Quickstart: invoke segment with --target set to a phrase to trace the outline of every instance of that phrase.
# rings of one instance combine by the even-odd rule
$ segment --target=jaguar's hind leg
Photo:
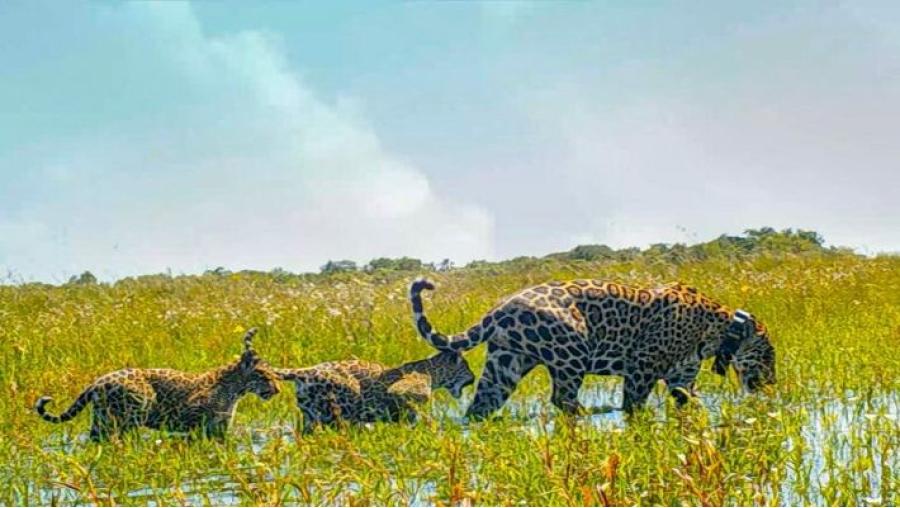
[[[550,374],[552,379],[553,389],[551,400],[556,407],[565,413],[570,414],[579,414],[583,412],[583,408],[578,400],[578,395],[585,376],[584,372],[568,372],[562,368],[550,368]]]
[[[305,408],[301,407],[302,421],[302,425],[298,417],[298,422],[302,435],[306,436],[312,434],[317,427],[326,423],[321,417],[320,419],[318,412]]]
[[[488,358],[473,401],[467,411],[466,416],[476,419],[485,418],[504,405],[522,377],[526,375],[537,365],[537,361],[532,358],[521,353],[500,348],[492,345],[489,349]]]
[[[108,408],[99,408],[95,405],[92,413],[89,437],[91,441],[96,442],[106,441],[116,434],[119,427],[114,417]]]

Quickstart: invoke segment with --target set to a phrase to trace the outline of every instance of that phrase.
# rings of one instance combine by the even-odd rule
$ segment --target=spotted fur
[[[65,412],[58,416],[47,413],[45,407],[52,399],[45,396],[36,401],[35,410],[45,420],[52,423],[61,423],[72,419],[89,404],[93,405],[90,439],[97,441],[140,427],[186,432],[201,428],[204,434],[211,437],[223,437],[231,423],[237,401],[247,393],[254,393],[265,401],[279,392],[278,378],[265,361],[261,360],[252,347],[252,339],[256,332],[254,327],[244,337],[244,351],[240,359],[231,364],[203,373],[196,374],[167,369],[125,369],[106,374],[98,378],[80,394],[76,400]]]
[[[703,359],[716,356],[718,365],[733,365],[748,389],[775,382],[774,351],[764,326],[748,315],[738,332],[727,334],[735,313],[692,288],[679,284],[653,289],[636,288],[598,280],[579,280],[541,284],[513,294],[465,332],[449,337],[435,330],[424,314],[420,292],[434,289],[433,283],[419,278],[411,284],[410,298],[416,329],[423,338],[439,350],[461,352],[486,342],[488,346],[487,361],[473,401],[466,414],[473,417],[484,417],[499,409],[506,401],[520,380],[539,364],[547,367],[553,382],[552,403],[565,412],[581,412],[577,396],[586,374],[613,375],[624,377],[623,409],[629,412],[644,404],[656,382],[663,379],[680,406],[687,401]]]
[[[293,381],[296,386],[297,403],[303,415],[303,429],[306,434],[319,425],[334,425],[339,421],[358,423],[380,421],[399,421],[403,419],[413,419],[417,416],[416,405],[429,400],[433,389],[446,388],[456,399],[460,396],[463,388],[474,382],[474,375],[462,355],[454,352],[443,352],[426,359],[407,363],[395,368],[389,368],[379,363],[356,360],[329,362],[302,369],[274,369],[282,380]]]

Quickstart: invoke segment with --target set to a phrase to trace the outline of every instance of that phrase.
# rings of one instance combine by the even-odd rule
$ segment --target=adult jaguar
[[[654,289],[635,288],[616,283],[597,280],[578,280],[542,284],[521,291],[506,299],[465,332],[449,337],[435,330],[424,314],[420,292],[434,289],[432,282],[419,278],[410,285],[410,299],[416,328],[421,336],[439,350],[462,352],[487,341],[488,349],[486,365],[467,415],[476,418],[487,416],[504,404],[521,378],[539,364],[546,366],[552,379],[552,403],[563,411],[572,413],[582,411],[577,396],[586,374],[616,375],[624,378],[623,409],[630,413],[645,402],[657,381],[663,379],[680,406],[687,401],[703,359],[716,356],[716,371],[724,376],[727,365],[733,365],[749,391],[775,382],[775,355],[766,328],[744,311],[732,311],[690,287],[676,284]]]
[[[455,399],[461,397],[462,389],[474,382],[474,376],[468,364],[461,354],[453,352],[442,352],[425,359],[405,363],[395,368],[389,368],[380,363],[358,360],[327,362],[306,368],[292,369],[274,369],[281,379],[295,382],[297,403],[303,415],[303,433],[310,433],[317,425],[334,425],[340,420],[355,423],[382,421],[396,421],[415,418],[417,414],[415,405],[428,401],[433,389],[446,388]]]
[[[45,420],[52,423],[61,423],[72,419],[89,404],[93,404],[90,438],[96,442],[142,426],[173,431],[185,432],[200,428],[205,436],[223,438],[232,418],[237,401],[247,393],[254,393],[262,399],[267,400],[279,392],[277,376],[252,348],[252,341],[257,329],[251,328],[244,337],[244,351],[240,359],[228,365],[200,374],[189,373],[168,369],[124,369],[106,374],[98,378],[80,394],[72,406],[59,416],[50,415],[44,410],[51,397],[42,397],[36,402],[35,411]]]

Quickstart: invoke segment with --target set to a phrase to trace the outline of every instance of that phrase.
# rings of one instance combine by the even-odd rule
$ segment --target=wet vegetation
[[[409,258],[376,260],[362,267],[338,260],[318,274],[293,274],[286,271],[232,273],[222,267],[199,276],[150,275],[103,283],[87,273],[61,285],[9,283],[0,287],[0,385],[0,504],[323,504],[740,505],[897,505],[900,497],[900,257],[860,257],[844,249],[825,248],[815,232],[760,229],[698,245],[657,245],[643,251],[583,245],[565,253],[455,268],[448,261],[432,266]],[[40,420],[30,408],[41,394],[55,397],[57,412],[99,374],[128,366],[202,371],[234,359],[236,338],[249,326],[260,327],[255,349],[276,366],[298,366],[354,357],[396,364],[433,353],[414,333],[406,299],[407,283],[425,273],[439,285],[426,304],[437,327],[448,331],[463,330],[506,294],[541,281],[582,277],[608,279],[641,286],[681,280],[730,305],[749,309],[769,326],[777,352],[779,382],[771,393],[744,395],[734,379],[721,379],[705,367],[697,383],[701,397],[679,412],[659,388],[645,410],[626,422],[616,410],[574,419],[558,415],[549,402],[549,380],[542,368],[527,377],[497,420],[469,424],[460,418],[472,393],[459,402],[440,392],[418,424],[353,427],[301,436],[295,432],[297,415],[289,388],[267,403],[250,396],[239,405],[235,425],[225,442],[194,440],[147,430],[100,446],[87,441],[88,411],[67,424],[53,425]],[[616,406],[621,399],[619,379],[590,377],[582,393],[583,403],[596,407]],[[475,371],[480,373],[484,352],[481,347],[467,355]]]

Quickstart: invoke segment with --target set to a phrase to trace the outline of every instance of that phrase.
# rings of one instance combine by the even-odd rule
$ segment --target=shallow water
[[[827,504],[822,492],[831,480],[829,471],[837,464],[839,470],[852,459],[854,450],[851,441],[852,434],[862,434],[865,426],[871,424],[877,419],[885,419],[895,426],[900,419],[900,397],[876,397],[866,400],[860,405],[858,396],[850,395],[847,399],[827,401],[822,408],[816,411],[801,432],[806,444],[804,455],[805,472],[815,480],[812,492],[804,496],[792,490],[790,480],[782,485],[782,497],[790,504]],[[862,472],[869,486],[865,500],[867,504],[878,505],[882,502],[882,484],[883,462],[895,470],[900,469],[900,457],[883,457],[879,451],[881,440],[888,438],[878,432],[865,432],[873,440],[869,445],[872,461],[869,470]],[[796,444],[789,440],[785,444],[786,451],[790,452]],[[812,446],[830,440],[830,447]]]
[[[825,494],[833,473],[860,453],[852,443],[851,436],[869,436],[871,441],[865,452],[870,455],[871,467],[853,474],[862,475],[864,503],[880,504],[884,493],[881,479],[884,467],[900,470],[900,458],[881,456],[879,439],[889,439],[877,432],[868,431],[866,426],[885,420],[894,424],[900,421],[900,394],[863,399],[858,395],[849,393],[840,400],[823,401],[815,407],[805,407],[806,421],[799,438],[787,438],[783,445],[785,454],[790,455],[799,450],[799,460],[790,461],[777,494],[781,505],[827,505]],[[240,485],[228,474],[213,471],[202,478],[189,479],[178,486],[162,489],[149,486],[129,492],[129,504],[143,504],[153,507],[157,498],[175,494],[186,505],[210,504],[232,506],[241,504]],[[594,413],[581,419],[600,429],[623,429],[627,424],[623,412],[617,409],[621,403],[621,389],[612,389],[605,383],[585,387],[580,398],[585,407],[594,408]],[[554,420],[542,417],[552,410],[546,396],[510,401],[507,406],[507,422],[512,432],[543,433],[554,431]],[[404,478],[402,482],[405,496],[396,503],[417,506],[432,504],[437,488],[433,482]],[[292,444],[296,436],[289,424],[263,432],[253,432],[248,443],[240,444],[239,448],[255,455],[259,455],[274,436]],[[65,485],[56,484],[39,492],[41,502],[45,504],[71,504],[85,501],[79,492]],[[471,399],[470,393],[455,405],[433,404],[432,416],[437,420],[448,419],[465,426],[464,411]],[[708,395],[700,394],[701,403],[709,410],[710,425],[718,425],[720,420],[719,408],[723,402],[741,396],[725,394]],[[306,496],[328,498],[335,504],[346,504],[360,489],[358,485],[348,482],[340,486],[343,490],[338,498],[328,497],[326,492],[317,493],[314,486],[307,488]],[[653,419],[662,422],[667,418],[665,394],[654,392],[647,404]],[[73,438],[57,438],[49,448],[58,451],[69,451],[87,441],[85,434]],[[284,493],[286,502],[300,503],[304,497],[297,488]],[[809,488],[800,492],[796,487],[799,483],[807,483]],[[809,476],[810,482],[798,482],[799,476]],[[397,479],[391,479],[392,488],[398,483]],[[468,438],[468,430],[464,428],[463,436]]]

